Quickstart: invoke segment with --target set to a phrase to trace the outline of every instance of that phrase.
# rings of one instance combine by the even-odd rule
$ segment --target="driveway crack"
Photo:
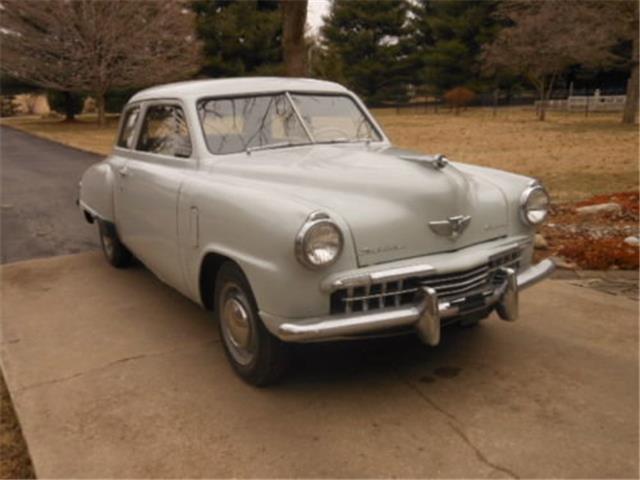
[[[395,368],[394,369],[396,374],[402,383],[403,383],[431,407],[442,415],[446,417],[446,422],[464,443],[468,445],[474,452],[478,460],[487,466],[493,469],[501,472],[515,479],[519,479],[521,477],[511,470],[495,463],[488,459],[487,457],[471,440],[460,425],[461,422],[452,414],[439,405],[419,388],[407,379]]]
[[[14,394],[20,394],[27,391],[47,385],[61,383],[89,374],[104,370],[112,367],[118,365],[139,359],[155,357],[173,353],[193,348],[193,346],[187,347],[180,347],[164,351],[139,354],[121,358],[107,363],[103,365],[98,366],[66,376],[35,383],[16,389]],[[215,338],[214,340],[197,344],[194,346],[204,347],[221,342]]]

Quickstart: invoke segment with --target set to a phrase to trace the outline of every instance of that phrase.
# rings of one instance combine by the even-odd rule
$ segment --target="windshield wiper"
[[[290,141],[285,142],[281,142],[262,145],[250,147],[246,147],[245,152],[249,154],[254,151],[269,149],[281,148],[296,145],[300,145]]]
[[[355,138],[357,139],[341,138],[336,138],[338,139],[334,139],[326,141],[317,142],[317,143],[322,144],[326,144],[347,143],[364,143],[368,144],[372,141],[371,140],[370,138],[363,139]]]

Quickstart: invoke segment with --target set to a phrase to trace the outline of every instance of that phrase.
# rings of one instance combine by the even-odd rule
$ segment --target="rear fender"
[[[113,223],[115,220],[114,216],[113,191],[115,185],[113,172],[106,160],[89,167],[85,172],[82,177],[79,194],[79,203],[81,208],[90,215]]]

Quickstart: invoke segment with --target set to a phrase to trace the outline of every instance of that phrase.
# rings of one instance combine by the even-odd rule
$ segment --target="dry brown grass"
[[[14,413],[10,397],[3,377],[0,373],[0,478],[4,479],[13,478],[35,478],[33,469],[24,439],[23,439],[19,425]]]
[[[38,136],[80,149],[105,155],[110,153],[114,142],[118,121],[118,116],[108,116],[108,126],[100,127],[96,122],[95,115],[80,115],[75,122],[66,122],[55,117],[45,118],[34,116],[27,116],[4,118],[0,120],[0,124],[11,126]]]
[[[500,109],[497,117],[493,118],[490,109],[471,109],[458,116],[450,114],[396,114],[395,110],[376,110],[374,113],[394,143],[400,146],[428,153],[443,153],[455,160],[498,168],[540,178],[547,185],[555,199],[560,201],[580,199],[595,194],[634,190],[638,190],[638,126],[621,125],[620,114],[593,114],[588,117],[578,113],[550,112],[546,122],[537,121],[532,110],[520,108]]]
[[[575,200],[598,194],[638,189],[638,127],[621,125],[619,114],[592,114],[588,117],[578,113],[550,112],[546,122],[537,121],[532,110],[524,108],[507,108],[499,110],[498,116],[493,118],[490,109],[469,109],[458,116],[449,113],[397,114],[395,109],[373,111],[394,143],[399,146],[427,153],[444,153],[454,160],[499,168],[540,178],[546,183],[556,201]],[[109,127],[101,128],[96,125],[94,117],[87,116],[74,123],[23,117],[3,119],[2,122],[44,137],[79,148],[103,154],[108,154],[114,141],[117,119],[111,118]]]

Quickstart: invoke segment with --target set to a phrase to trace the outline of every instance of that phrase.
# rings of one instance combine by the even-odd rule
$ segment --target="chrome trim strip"
[[[429,264],[418,264],[384,270],[380,270],[361,274],[354,272],[340,275],[329,283],[323,283],[321,286],[322,291],[332,293],[341,289],[355,287],[366,287],[374,283],[390,282],[416,276],[447,275],[451,275],[450,279],[454,279],[457,272],[445,273],[439,274],[436,268]],[[528,239],[507,245],[502,251],[489,257],[489,261],[499,258],[512,252],[519,251],[533,241]],[[487,267],[487,263],[483,263],[459,275],[461,276],[468,275],[473,272]],[[509,265],[520,260],[516,259],[509,263]],[[489,272],[495,271],[495,269],[489,269]]]
[[[418,288],[412,288],[408,289],[399,290],[391,291],[385,291],[385,293],[372,294],[368,294],[360,296],[356,296],[346,297],[342,300],[345,302],[350,302],[363,301],[375,299],[379,298],[381,299],[385,297],[394,296],[398,296],[409,293],[414,293],[418,291]]]
[[[433,288],[447,290],[452,289],[457,290],[455,289],[466,287],[479,281],[487,281],[489,277],[489,272],[488,270],[473,276],[470,278],[459,281],[454,277],[455,283],[451,283],[449,279],[438,279],[434,282],[430,282],[428,278],[425,279],[420,282],[422,285],[427,286]]]
[[[399,267],[387,270],[383,270],[364,274],[352,274],[336,279],[327,286],[324,287],[323,290],[330,292],[345,288],[349,288],[361,286],[365,287],[375,283],[396,281],[411,276],[421,276],[436,272],[433,266],[426,264],[419,264],[403,267]]]
[[[372,282],[389,282],[402,279],[408,276],[413,276],[424,275],[430,273],[435,272],[435,268],[433,266],[426,264],[420,264],[416,265],[408,266],[383,271],[373,272],[368,275]]]
[[[459,295],[470,292],[478,288],[488,284],[488,278],[476,281],[474,284],[465,287],[459,288],[452,290],[441,289],[435,288],[439,293],[440,296],[445,297],[449,297],[455,295]]]

